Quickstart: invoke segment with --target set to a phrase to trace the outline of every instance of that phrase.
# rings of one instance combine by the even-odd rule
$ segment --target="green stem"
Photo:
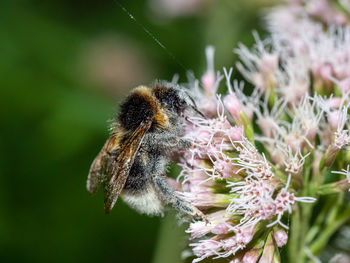
[[[181,253],[185,246],[184,230],[184,226],[179,226],[175,219],[177,217],[173,211],[168,213],[162,221],[159,231],[157,243],[155,253],[152,262],[155,263],[161,263],[165,262],[170,263],[177,263],[182,262],[181,257]]]
[[[342,203],[344,194],[343,193],[339,193],[341,194],[337,195],[335,201],[333,203],[332,207],[325,220],[325,225],[329,225],[333,223],[334,220],[336,220],[336,218],[338,215],[339,210]]]
[[[317,190],[317,194],[322,195],[334,194],[337,193],[345,191],[350,188],[350,184],[349,180],[345,179],[337,182],[321,185]]]
[[[309,228],[310,219],[312,210],[313,209],[313,205],[308,203],[309,204],[302,204],[301,207],[301,212],[300,231],[299,246],[298,257],[296,262],[304,262],[305,260],[305,256],[304,248],[306,244],[306,235]]]
[[[327,224],[320,234],[318,238],[309,246],[310,251],[315,255],[319,254],[327,244],[329,239],[338,229],[340,227],[347,221],[350,219],[350,207],[347,207],[341,215],[334,221]]]
[[[299,222],[300,226],[299,227],[298,251],[296,251],[297,259],[295,262],[304,262],[305,257],[304,246],[305,248],[306,239],[306,235],[309,228],[309,225],[312,212],[314,205],[315,204],[308,203],[304,204],[302,202],[299,206],[301,211],[300,215],[301,215]],[[310,192],[312,192],[311,187],[312,189],[312,185],[310,182],[312,167],[311,159],[310,159],[305,162],[305,164],[303,174],[303,187],[301,193],[302,196],[312,196]]]
[[[296,259],[297,256],[299,251],[299,244],[300,224],[300,207],[296,205],[296,208],[292,215],[291,222],[291,228],[289,240],[288,245],[288,252],[289,262],[297,262]]]
[[[330,209],[334,203],[334,199],[333,198],[329,198],[316,218],[316,219],[313,225],[308,232],[305,238],[305,244],[307,245],[316,237],[320,230],[324,221],[324,220],[329,212]]]

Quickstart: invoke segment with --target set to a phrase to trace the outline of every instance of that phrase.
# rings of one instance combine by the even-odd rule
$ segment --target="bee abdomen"
[[[130,206],[139,212],[143,214],[152,215],[159,215],[163,214],[164,206],[164,201],[160,199],[158,194],[156,190],[155,190],[153,186],[149,185],[149,187],[148,187],[141,192],[137,194],[131,194],[125,191],[123,192],[121,196],[124,201],[125,202]]]

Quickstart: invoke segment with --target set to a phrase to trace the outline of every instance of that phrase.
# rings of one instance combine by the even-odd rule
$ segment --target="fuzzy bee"
[[[182,123],[184,115],[187,110],[201,114],[197,109],[193,99],[179,86],[165,82],[156,82],[152,88],[144,86],[136,87],[122,104],[120,113],[117,117],[112,133],[91,165],[87,181],[87,189],[91,194],[95,193],[100,183],[104,184],[104,198],[105,212],[109,213],[115,204],[119,195],[128,204],[139,212],[154,215],[162,214],[165,205],[170,204],[179,211],[198,218],[204,218],[203,213],[194,206],[178,197],[167,181],[166,172],[172,154],[175,150],[191,148],[191,143],[185,139],[180,137],[184,134]]]

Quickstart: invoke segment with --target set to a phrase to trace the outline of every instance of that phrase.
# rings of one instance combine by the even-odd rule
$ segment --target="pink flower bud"
[[[216,91],[214,89],[215,87],[216,79],[214,71],[207,71],[201,78],[202,86],[206,93],[211,94],[212,94]]]
[[[259,250],[260,249],[252,249],[250,250],[244,255],[242,263],[256,263],[258,260],[260,255]]]
[[[235,230],[236,235],[235,238],[236,242],[238,243],[247,244],[252,240],[254,233],[252,229],[253,228],[247,227],[245,228],[239,228]]]
[[[229,228],[228,227],[225,223],[220,223],[222,224],[219,224],[212,229],[211,231],[213,234],[220,235],[227,234],[229,232]]]
[[[208,130],[201,129],[197,134],[198,134],[198,141],[205,143],[203,144],[208,144],[212,138],[212,133]]]
[[[215,96],[213,96],[209,98],[204,98],[199,101],[198,106],[199,109],[205,116],[210,117],[215,116],[217,113],[217,100]]]
[[[266,219],[271,217],[275,215],[276,211],[276,207],[274,203],[272,202],[264,202],[263,204],[262,202],[260,209],[258,210],[259,214],[259,215],[262,219]]]
[[[339,89],[344,93],[346,93],[350,91],[350,77],[349,77],[345,79],[344,79],[339,82]]]
[[[204,197],[206,192],[207,193],[209,189],[208,188],[206,185],[200,183],[203,182],[203,179],[201,180],[195,181],[197,180],[191,181],[191,183],[187,186],[189,191],[199,193],[203,193]]]
[[[342,100],[343,99],[339,97],[335,97],[330,99],[327,101],[329,107],[333,109],[337,109],[341,106]]]
[[[340,121],[340,117],[341,115],[339,111],[337,110],[335,111],[334,111],[327,113],[327,119],[330,126],[333,131],[337,130],[339,121]]]
[[[332,77],[333,70],[332,66],[329,64],[325,64],[321,66],[319,70],[320,76],[322,79],[327,80],[328,80],[331,75]]]
[[[199,257],[204,256],[208,257],[209,256],[213,255],[218,251],[220,250],[220,243],[214,240],[208,239],[210,240],[202,240],[202,241],[198,243],[193,245],[194,246],[193,251],[195,255]],[[199,262],[197,261],[199,260],[195,261],[193,262]]]
[[[194,238],[198,238],[209,233],[212,227],[210,223],[207,223],[203,221],[198,221],[191,223],[188,230],[186,230],[187,233],[191,233],[191,237]]]
[[[311,68],[312,73],[314,78],[319,78],[328,86],[332,84],[330,78],[331,77],[332,77],[334,73],[334,69],[332,65],[333,64],[318,61],[316,60],[313,64]]]
[[[296,51],[297,52],[301,54],[307,54],[308,52],[308,46],[305,41],[306,40],[304,40],[300,38],[295,38],[297,39],[293,39],[293,41],[291,43],[293,44],[294,48]]]
[[[228,133],[227,131],[229,137],[230,137],[232,141],[242,141],[243,137],[243,131],[241,127],[238,127],[234,126],[236,127],[231,127],[228,131]]]
[[[259,126],[262,132],[265,137],[272,137],[274,134],[274,130],[276,129],[275,122],[272,118],[268,117],[260,117],[257,121],[257,123]]]
[[[211,95],[215,94],[216,90],[215,91],[216,78],[214,70],[214,55],[215,51],[214,47],[210,46],[209,45],[206,49],[207,69],[201,79],[202,85],[204,90],[207,95]]]
[[[293,152],[295,152],[299,149],[303,149],[303,148],[305,144],[304,139],[300,137],[297,137],[293,134],[287,134],[284,139],[285,139],[285,143],[290,146]]]
[[[222,242],[222,246],[225,250],[233,248],[237,246],[237,244],[236,237],[231,237],[224,239]]]
[[[261,61],[259,61],[259,71],[264,75],[273,73],[277,70],[278,66],[278,56],[279,55],[275,54],[264,53],[261,59]]]
[[[306,137],[309,141],[313,141],[317,133],[318,127],[319,126],[316,125],[308,127],[305,131],[305,135]]]
[[[334,15],[334,19],[333,17],[334,22],[338,25],[344,25],[348,23],[348,19],[347,18],[344,14],[337,13],[335,14]]]
[[[250,121],[251,120],[252,120],[254,113],[254,111],[252,107],[246,107],[244,108],[244,112]]]
[[[222,178],[230,178],[236,170],[231,160],[227,158],[224,160],[218,159],[213,163],[214,165],[214,170],[218,172]]]
[[[218,119],[213,119],[210,123],[211,127],[212,127],[216,130],[221,130],[223,131],[231,128],[231,126],[229,122],[228,122],[226,118],[216,118]]]
[[[227,109],[231,114],[233,117],[238,119],[240,114],[241,113],[243,108],[241,104],[235,94],[228,94],[224,99],[224,104]]]
[[[349,67],[348,69],[348,64],[343,62],[339,62],[339,66],[338,64],[335,70],[335,75],[338,79],[342,79],[349,78],[350,76]]]
[[[287,234],[284,230],[280,229],[276,229],[278,230],[274,231],[274,239],[278,247],[282,247],[283,246],[287,243],[288,239],[288,235]]]
[[[310,15],[319,17],[329,13],[330,12],[330,8],[329,5],[326,0],[321,0],[317,1],[310,1],[306,6],[306,8],[308,12]]]

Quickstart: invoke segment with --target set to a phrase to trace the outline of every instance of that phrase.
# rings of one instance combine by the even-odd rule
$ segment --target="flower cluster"
[[[214,50],[211,46],[206,49],[208,68],[200,80],[191,80],[188,85],[200,111],[207,117],[189,117],[184,124],[186,132],[184,137],[192,142],[193,147],[182,153],[180,159],[182,190],[179,195],[203,211],[208,220],[191,222],[187,231],[191,237],[191,246],[196,263],[206,258],[230,258],[232,262],[281,262],[278,247],[288,244],[288,255],[290,262],[304,262],[307,257],[313,258],[321,252],[330,237],[338,228],[332,228],[323,235],[318,232],[323,227],[327,228],[325,214],[334,212],[334,220],[350,220],[350,206],[342,201],[350,185],[349,165],[344,168],[345,164],[350,163],[350,119],[349,115],[350,99],[350,28],[344,26],[348,21],[335,10],[329,1],[324,0],[321,7],[314,2],[290,1],[291,13],[281,22],[277,20],[286,11],[286,7],[276,8],[269,15],[271,38],[262,41],[255,33],[256,44],[251,50],[242,45],[236,51],[241,58],[236,67],[255,88],[250,95],[245,95],[243,82],[232,80],[232,69],[214,73]],[[329,194],[338,194],[338,207],[332,207],[333,197],[319,203],[322,212],[316,219],[312,218],[315,206],[322,197]],[[226,95],[217,94],[218,87],[224,83],[228,91]],[[332,11],[326,14],[316,8],[327,8]]]

